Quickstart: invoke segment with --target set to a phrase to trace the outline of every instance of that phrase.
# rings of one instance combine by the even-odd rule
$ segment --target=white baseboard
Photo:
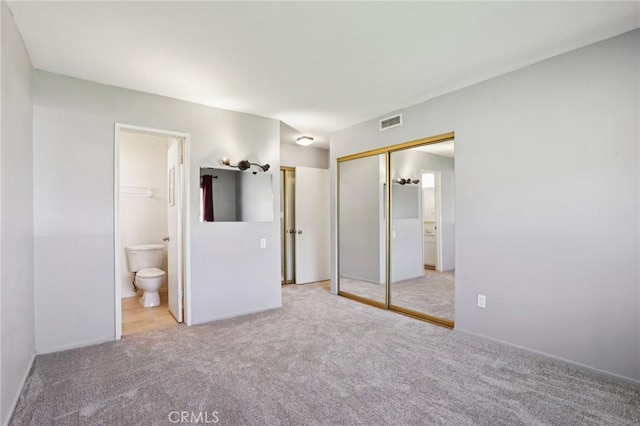
[[[195,325],[204,324],[212,322],[217,321],[238,317],[251,314],[258,313],[281,308],[284,305],[280,304],[275,306],[260,308],[256,309],[233,314],[220,316],[218,317],[214,317],[210,319],[206,319],[201,321],[195,321],[190,325]]]
[[[113,341],[116,341],[115,336],[104,339],[91,340],[74,343],[66,345],[62,345],[49,348],[39,349],[37,350],[37,354],[44,354],[51,353],[80,348],[82,347],[95,345]]]
[[[580,370],[591,372],[605,377],[624,382],[636,385],[640,385],[640,380],[638,380],[596,368],[583,364],[564,358],[511,343],[467,330],[455,328],[454,331],[492,341],[502,345],[514,348],[524,352],[528,353],[565,364],[567,364]]]
[[[2,424],[6,426],[8,425],[11,419],[23,390],[32,368],[36,355],[35,351],[32,355],[27,368],[19,386],[18,391],[14,398],[6,419],[5,418]]]

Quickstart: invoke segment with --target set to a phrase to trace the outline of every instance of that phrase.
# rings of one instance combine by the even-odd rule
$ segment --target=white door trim
[[[189,184],[190,158],[190,134],[186,133],[119,123],[115,123],[114,128],[115,132],[114,141],[114,267],[115,275],[114,284],[115,288],[114,305],[115,316],[114,331],[115,340],[121,339],[122,333],[121,285],[122,257],[119,249],[120,245],[120,227],[119,218],[120,196],[120,168],[119,153],[120,145],[119,136],[121,130],[137,132],[159,136],[179,138],[183,140],[183,203],[182,242],[183,250],[184,316],[186,325],[192,325],[191,313],[190,268],[190,198]]]

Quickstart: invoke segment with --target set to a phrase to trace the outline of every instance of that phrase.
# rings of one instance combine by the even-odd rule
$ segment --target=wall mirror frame
[[[393,153],[397,154],[420,147],[454,140],[455,136],[454,131],[434,136],[337,158],[337,231],[338,237],[337,258],[338,278],[337,289],[339,295],[376,307],[392,311],[449,328],[455,327],[453,315],[434,314],[417,309],[402,301],[392,289],[395,283],[391,281],[394,273],[392,262],[394,238],[394,216],[401,219],[413,217],[414,207],[394,209],[394,201],[408,199],[404,184],[394,176],[393,163]],[[363,249],[375,246],[375,241],[379,241],[379,260],[376,270],[375,264],[375,254],[366,254]],[[366,204],[363,194],[368,194],[371,207],[377,202],[378,211],[374,212],[372,207],[365,211],[353,211],[350,205],[357,205],[357,209],[364,209]],[[363,225],[365,217],[376,216],[380,224],[377,230],[375,224]],[[365,271],[352,271],[354,265],[372,265]],[[370,179],[360,178],[362,175],[356,175],[356,169],[363,170]],[[396,200],[392,195],[395,185],[403,190],[397,190]],[[370,241],[363,245],[362,239]],[[454,300],[450,300],[453,307]]]

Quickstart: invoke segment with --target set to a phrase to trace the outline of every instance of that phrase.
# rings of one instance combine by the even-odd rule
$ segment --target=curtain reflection
[[[210,222],[214,221],[213,194],[213,184],[212,186],[213,179],[213,175],[203,175],[201,178],[201,194],[202,200],[201,204],[202,208],[201,215],[201,221],[206,222]]]

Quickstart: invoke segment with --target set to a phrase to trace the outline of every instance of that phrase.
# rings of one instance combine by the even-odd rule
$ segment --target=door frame
[[[183,315],[186,325],[192,325],[191,308],[190,253],[190,194],[189,190],[190,164],[190,134],[186,133],[163,129],[152,128],[115,122],[114,127],[114,175],[113,179],[114,199],[114,269],[115,273],[114,286],[114,310],[115,314],[114,329],[115,341],[122,338],[122,304],[121,297],[122,291],[121,287],[122,283],[122,254],[120,250],[120,218],[119,214],[120,200],[120,131],[128,131],[157,136],[181,139],[183,144],[183,166],[182,199],[182,236],[181,241],[183,257],[182,267],[183,283]]]
[[[281,192],[281,206],[283,206],[282,228],[281,230],[283,261],[284,267],[282,285],[295,284],[295,238],[292,238],[293,243],[291,248],[293,256],[293,259],[291,259],[293,271],[293,276],[291,279],[287,279],[287,272],[290,264],[287,261],[287,251],[289,248],[289,244],[287,244],[287,219],[290,213],[287,208],[288,195],[287,186],[287,172],[293,173],[295,178],[295,167],[281,166],[279,171],[282,173],[281,178],[282,191]]]

